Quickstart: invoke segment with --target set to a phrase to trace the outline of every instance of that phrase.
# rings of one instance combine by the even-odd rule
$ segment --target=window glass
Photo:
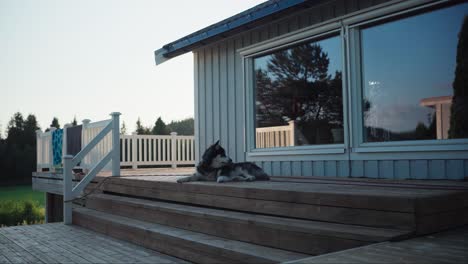
[[[256,148],[264,148],[322,144],[343,143],[343,113],[341,43],[339,35],[318,41],[304,43],[263,56],[254,58],[255,114]]]
[[[468,58],[467,53],[468,25],[466,20],[462,30],[463,23],[468,12],[468,3],[458,5],[366,28],[361,30],[361,44],[363,84],[363,101],[364,141],[369,142],[435,139],[468,138],[468,85]]]

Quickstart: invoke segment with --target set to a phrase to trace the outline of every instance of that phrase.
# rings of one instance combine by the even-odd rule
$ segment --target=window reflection
[[[467,71],[466,64],[466,43],[468,27],[467,23],[462,27],[463,22],[468,12],[467,3],[367,28],[361,30],[362,61],[363,77],[363,104],[364,138],[366,142],[436,139],[468,138],[468,94],[466,82]],[[465,81],[456,81],[464,77]]]
[[[333,37],[324,40],[302,44],[254,59],[255,79],[256,147],[259,148],[338,143],[343,143],[343,123],[341,46],[339,37]]]

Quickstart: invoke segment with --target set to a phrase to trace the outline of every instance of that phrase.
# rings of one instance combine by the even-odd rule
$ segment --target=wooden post
[[[112,117],[113,126],[112,131],[112,176],[120,176],[120,133],[119,116],[122,114],[118,112],[113,112],[110,114]]]
[[[54,166],[53,149],[53,135],[52,137],[53,132],[57,129],[54,127],[50,127],[50,138],[49,155],[49,171],[53,171],[55,167]]]
[[[290,146],[294,146],[296,145],[295,136],[295,122],[296,121],[292,120],[287,123],[289,123],[290,131]]]
[[[171,156],[172,168],[177,168],[177,158],[176,154],[177,154],[176,144],[176,140],[177,132],[172,132],[170,133],[171,137]]]
[[[49,209],[50,211],[49,204],[49,196],[47,192],[44,192],[45,208],[45,223],[49,223]]]
[[[138,168],[137,161],[137,132],[132,132],[131,143],[132,141],[132,155],[131,159],[132,163],[132,167],[133,169],[137,169]]]
[[[73,156],[71,155],[67,155],[63,156],[64,165],[63,172],[63,218],[64,224],[68,225],[72,224],[72,201],[73,197],[72,190],[72,162]]]
[[[70,124],[65,124],[63,128],[63,136],[62,140],[63,144],[62,151],[62,156],[69,154],[66,152],[68,152],[67,145],[67,128],[72,127],[72,125]],[[63,163],[63,160],[62,161]]]
[[[36,129],[36,156],[37,154],[36,171],[38,172],[42,171],[43,162],[44,158],[44,151],[42,137],[41,139],[42,132],[39,128],[37,131]]]

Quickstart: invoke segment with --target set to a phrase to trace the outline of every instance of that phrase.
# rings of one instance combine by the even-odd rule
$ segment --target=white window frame
[[[279,160],[283,161],[292,160],[368,160],[372,159],[385,160],[412,159],[468,159],[468,139],[424,140],[395,141],[387,142],[364,142],[362,112],[362,90],[360,57],[359,26],[365,25],[411,12],[420,11],[447,3],[456,2],[449,0],[395,0],[383,4],[323,23],[318,24],[240,49],[238,51],[242,59],[245,113],[245,143],[246,157],[248,161],[265,160]],[[262,55],[269,54],[276,50],[287,48],[306,41],[311,41],[334,33],[339,33],[342,40],[343,94],[343,112],[344,143],[271,148],[255,148],[255,103],[253,71],[253,58]]]
[[[334,22],[317,27],[310,28],[296,32],[264,42],[244,48],[239,50],[243,62],[246,116],[246,145],[247,159],[269,156],[294,156],[299,159],[309,155],[320,155],[329,154],[326,159],[335,159],[342,160],[348,158],[343,156],[345,155],[348,143],[348,119],[345,115],[347,106],[347,99],[345,55],[345,42],[343,36],[343,28],[340,23]],[[344,143],[338,144],[326,144],[308,145],[289,147],[261,148],[255,148],[255,104],[253,66],[253,58],[259,56],[269,54],[278,50],[295,46],[305,42],[324,39],[328,36],[338,36],[341,40],[342,63],[343,81],[342,85],[343,93],[343,113]]]
[[[352,113],[350,125],[353,136],[351,142],[353,153],[373,153],[404,152],[445,151],[468,151],[468,139],[443,139],[421,140],[394,141],[378,142],[365,142],[363,129],[364,125],[362,113],[362,93],[363,85],[361,80],[362,76],[361,58],[360,27],[374,23],[394,18],[408,13],[419,12],[423,13],[431,7],[436,7],[445,3],[456,2],[454,1],[410,1],[379,10],[343,20],[347,37],[348,56],[347,61],[349,65],[350,73],[349,77],[350,83],[350,103],[351,109],[348,110]],[[461,158],[455,152],[453,158]]]

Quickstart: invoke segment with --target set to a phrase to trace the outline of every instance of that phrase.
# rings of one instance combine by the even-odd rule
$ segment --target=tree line
[[[40,128],[35,115],[30,114],[25,117],[21,113],[17,112],[13,116],[8,123],[6,129],[5,138],[0,132],[0,186],[4,186],[22,184],[31,184],[31,173],[36,170],[37,159],[36,154],[36,131]],[[180,135],[193,135],[194,131],[194,118],[189,118],[179,121],[173,121],[167,125],[159,116],[154,126],[150,128],[142,126],[140,119],[138,119],[136,129],[137,134],[147,134],[166,135],[172,132],[176,132]],[[54,117],[49,127],[61,128],[58,118]],[[126,127],[123,121],[121,128],[121,133],[126,134]],[[73,125],[78,125],[75,117],[70,123]]]
[[[161,117],[158,117],[156,121],[152,127],[144,127],[141,123],[140,117],[136,123],[136,130],[135,132],[139,135],[168,135],[172,132],[176,132],[179,135],[194,135],[194,118],[188,118],[178,121],[171,121],[171,123],[167,124],[163,121]],[[121,134],[126,134],[123,132],[121,128]]]

